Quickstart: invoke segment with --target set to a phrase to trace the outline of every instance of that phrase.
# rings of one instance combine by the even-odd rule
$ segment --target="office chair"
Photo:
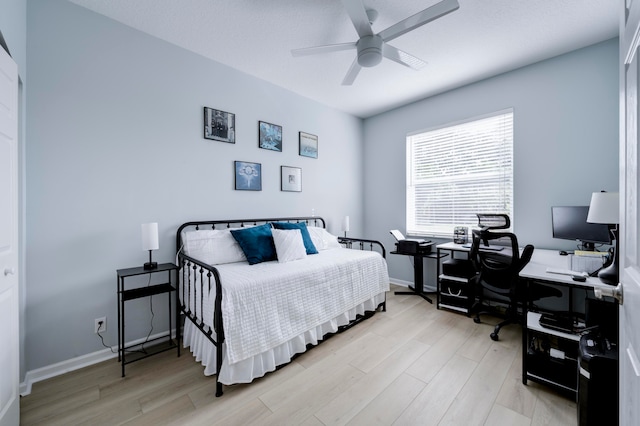
[[[493,230],[506,229],[510,226],[509,216],[502,214],[477,214],[480,228],[472,230],[472,244],[469,256],[478,274],[474,277],[478,300],[471,311],[477,313],[474,322],[480,323],[480,313],[496,313],[496,309],[484,308],[485,293],[489,293],[489,300],[501,302],[507,304],[504,321],[498,324],[490,335],[491,339],[495,341],[499,340],[498,333],[503,326],[512,323],[522,323],[525,300],[525,287],[518,274],[531,259],[535,247],[528,245],[520,252],[516,235],[510,232],[497,232]],[[551,287],[536,284],[529,293],[527,302],[550,296],[561,297],[561,291]]]

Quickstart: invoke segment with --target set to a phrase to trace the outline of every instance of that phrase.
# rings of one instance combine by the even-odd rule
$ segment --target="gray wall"
[[[149,36],[63,0],[29,0],[28,5],[28,65],[30,69],[28,103],[29,134],[27,152],[27,250],[26,371],[103,349],[94,331],[94,319],[107,315],[106,343],[117,344],[116,269],[141,265],[148,256],[141,248],[140,224],[151,221],[159,222],[160,246],[153,259],[163,262],[174,260],[174,235],[179,224],[191,220],[266,217],[315,214],[327,218],[329,231],[339,234],[343,215],[351,215],[352,235],[362,234],[362,121]],[[235,145],[203,139],[203,105],[236,113],[237,141]],[[260,162],[263,169],[263,191],[234,191],[233,160]],[[144,337],[149,332],[149,301],[143,300],[128,303],[128,340]],[[284,149],[280,153],[257,148],[258,119],[283,125]],[[280,192],[280,165],[302,167],[302,193]],[[319,159],[298,156],[298,130],[319,135]],[[155,297],[154,333],[166,330],[166,298]]]
[[[522,244],[530,243],[540,248],[575,248],[574,243],[551,238],[550,207],[554,205],[588,205],[592,192],[602,190],[615,191],[618,187],[618,40],[608,41],[507,73],[405,106],[365,120],[364,140],[366,235],[384,241],[388,248],[393,248],[393,239],[388,233],[389,228],[405,229],[405,140],[407,133],[429,128],[508,108],[514,108],[514,228]],[[413,282],[411,266],[405,256],[388,256],[390,277]],[[435,272],[431,269],[425,272],[425,282],[434,284]],[[429,261],[427,268],[436,266]]]
[[[9,48],[12,57],[17,64],[21,79],[24,80],[26,71],[26,45],[27,9],[25,0],[0,0],[0,29]]]

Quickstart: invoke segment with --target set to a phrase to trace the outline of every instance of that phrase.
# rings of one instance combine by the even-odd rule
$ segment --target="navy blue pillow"
[[[304,222],[297,223],[279,222],[273,222],[272,224],[275,229],[289,230],[292,229],[299,229],[302,235],[303,241],[307,254],[317,254],[318,252],[315,246],[312,241],[306,225]]]
[[[233,236],[239,244],[250,264],[255,264],[276,259],[276,252],[270,225],[265,223],[264,225],[230,231]]]

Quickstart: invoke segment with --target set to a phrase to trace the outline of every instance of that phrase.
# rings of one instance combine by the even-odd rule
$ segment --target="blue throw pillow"
[[[276,259],[276,252],[270,225],[266,224],[249,228],[234,230],[230,231],[233,236],[239,244],[247,259],[250,264],[255,264]]]
[[[278,222],[273,222],[272,224],[275,229],[289,230],[292,229],[299,229],[302,235],[303,241],[307,254],[317,254],[318,252],[315,246],[312,241],[311,237],[308,231],[306,224],[303,222],[298,223]]]

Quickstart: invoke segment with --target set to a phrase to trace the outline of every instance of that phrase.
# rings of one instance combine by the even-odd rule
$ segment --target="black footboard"
[[[372,240],[356,238],[346,237],[338,237],[338,242],[343,245],[347,248],[354,249],[376,251],[380,252],[383,258],[386,258],[386,251],[382,243],[376,240]]]
[[[224,339],[223,319],[221,314],[222,290],[219,274],[216,268],[202,263],[180,252],[178,255],[182,286],[181,290],[181,310],[184,314],[216,347],[216,372],[220,371],[222,364],[222,346]],[[192,305],[192,292],[194,288],[202,295],[205,291],[209,293],[213,287],[216,293],[214,307],[213,330],[206,324],[202,316],[204,305],[204,299],[201,295],[199,299],[194,296],[194,305]],[[222,396],[222,385],[216,378],[216,396]]]

